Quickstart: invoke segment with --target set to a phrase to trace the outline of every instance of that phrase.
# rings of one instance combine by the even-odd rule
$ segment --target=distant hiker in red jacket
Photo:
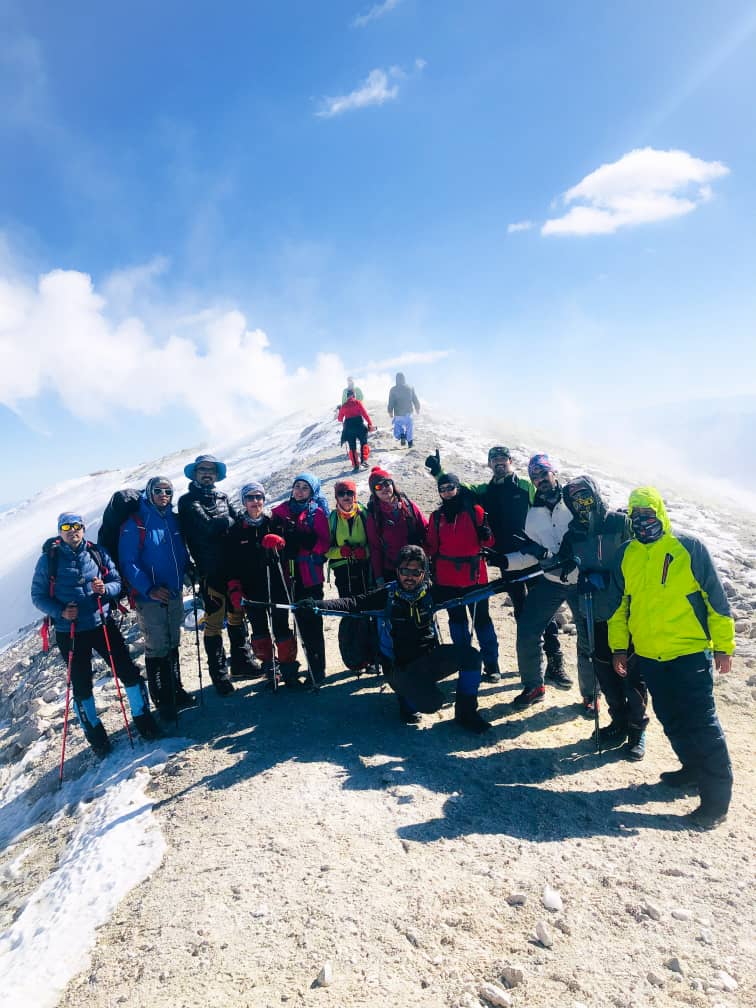
[[[373,423],[364,406],[357,398],[353,390],[347,390],[347,396],[346,400],[339,409],[337,416],[337,422],[343,422],[341,444],[348,443],[349,449],[349,456],[354,472],[358,472],[362,463],[363,468],[367,468],[370,449],[368,442],[368,432],[374,430]],[[358,455],[357,444],[358,439],[360,443],[360,451]]]

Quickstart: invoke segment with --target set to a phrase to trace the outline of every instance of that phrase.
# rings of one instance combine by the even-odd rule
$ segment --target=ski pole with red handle
[[[104,614],[101,597],[97,595],[97,603],[99,612],[102,623],[106,645],[113,677],[128,736],[132,749],[134,748],[134,743],[125,708],[119,680],[117,675]]]

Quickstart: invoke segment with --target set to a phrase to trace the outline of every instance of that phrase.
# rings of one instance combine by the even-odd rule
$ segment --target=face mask
[[[631,524],[635,538],[640,542],[646,544],[653,543],[662,537],[663,533],[663,526],[661,521],[655,516],[632,515],[631,520]]]
[[[539,489],[538,492],[539,497],[549,506],[555,505],[561,499],[561,489],[557,483],[556,485],[549,487],[544,491]]]

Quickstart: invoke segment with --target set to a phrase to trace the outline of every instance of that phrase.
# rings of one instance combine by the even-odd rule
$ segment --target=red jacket
[[[272,530],[282,535],[287,541],[287,548],[283,556],[290,558],[299,574],[302,586],[307,587],[323,583],[325,555],[330,545],[330,530],[327,516],[321,507],[314,508],[311,523],[307,509],[296,516],[290,509],[287,501],[276,506],[271,512],[272,522]],[[314,541],[311,546],[304,546],[299,543],[300,538]]]
[[[373,427],[372,422],[365,408],[362,403],[354,398],[349,398],[340,408],[337,417],[337,422],[342,422],[346,419],[352,419],[360,417],[367,423],[368,427]]]
[[[428,524],[427,520],[415,503],[403,497],[401,508],[396,498],[385,506],[373,497],[367,510],[366,530],[370,551],[370,560],[375,578],[394,576],[399,550],[405,545],[410,544],[423,545]]]
[[[428,526],[425,549],[434,564],[434,582],[440,586],[463,587],[488,583],[487,567],[484,559],[480,554],[482,546],[491,547],[495,541],[491,535],[481,541],[477,529],[484,523],[484,510],[476,503],[472,508],[475,520],[468,510],[462,509],[452,522],[448,521],[440,508],[431,514]]]

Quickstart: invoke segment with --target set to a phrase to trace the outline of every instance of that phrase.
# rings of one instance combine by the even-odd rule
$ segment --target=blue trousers
[[[404,435],[408,441],[413,441],[414,426],[412,414],[395,416],[392,422],[393,426],[393,434],[395,439],[398,440]]]
[[[710,652],[701,652],[665,661],[657,661],[636,655],[638,670],[648,686],[654,710],[675,753],[683,766],[696,776],[702,805],[715,814],[727,811],[731,799],[733,776],[731,763],[724,734],[716,713],[713,691],[713,667]]]

